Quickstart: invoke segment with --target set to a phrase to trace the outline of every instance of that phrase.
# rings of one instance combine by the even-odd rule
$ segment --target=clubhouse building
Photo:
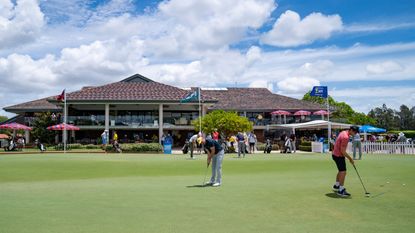
[[[195,132],[191,122],[199,117],[199,101],[183,103],[179,101],[196,89],[194,88],[184,89],[156,82],[141,75],[137,74],[120,81],[100,86],[84,87],[80,90],[66,94],[67,108],[67,122],[80,128],[80,130],[68,133],[69,141],[75,143],[96,143],[100,135],[104,130],[117,131],[120,142],[151,141],[159,141],[162,135],[169,133],[173,136],[177,145],[181,145],[187,137]],[[254,123],[254,131],[259,141],[263,141],[265,136],[277,136],[269,130],[269,125],[284,123],[283,118],[288,123],[303,122],[321,118],[321,116],[296,116],[290,115],[285,118],[270,114],[276,110],[283,110],[293,113],[299,110],[316,111],[323,109],[320,105],[272,93],[267,88],[236,88],[201,88],[201,110],[202,116],[214,110],[221,109],[227,111],[236,111],[239,115],[244,116]],[[57,101],[56,96],[39,99],[11,106],[5,107],[5,111],[18,114],[7,121],[16,122],[31,126],[38,112],[52,112],[58,119],[63,120],[63,104]],[[30,138],[26,134],[26,140],[30,142]]]

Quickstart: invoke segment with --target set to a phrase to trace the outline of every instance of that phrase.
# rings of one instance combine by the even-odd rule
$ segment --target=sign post
[[[328,95],[328,87],[326,86],[314,86],[310,94],[310,96],[325,98],[326,99],[327,111],[328,116],[327,121],[328,127],[327,125],[328,131],[328,151],[330,151],[331,130],[330,115],[330,111]]]

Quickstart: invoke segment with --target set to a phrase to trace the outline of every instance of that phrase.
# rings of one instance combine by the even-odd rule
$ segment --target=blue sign
[[[310,94],[310,96],[312,96],[326,98],[328,97],[328,91],[327,86],[314,86]]]
[[[172,154],[172,144],[170,143],[164,143],[164,149],[163,147],[164,151],[164,154]]]

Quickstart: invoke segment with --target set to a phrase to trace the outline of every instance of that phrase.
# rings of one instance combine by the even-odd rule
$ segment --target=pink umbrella
[[[282,110],[279,110],[271,112],[272,115],[291,115],[291,113],[287,111]]]
[[[314,112],[313,115],[328,115],[328,112],[324,110],[321,110]]]
[[[14,123],[9,123],[0,125],[0,129],[5,129],[22,130],[32,130],[32,128],[18,123],[12,122]]]
[[[296,116],[304,116],[311,115],[311,112],[302,110],[298,111],[293,114]]]
[[[73,131],[71,130],[75,131],[80,130],[80,128],[73,125],[65,124],[66,123],[62,123],[60,124],[47,127],[48,130],[61,130],[63,131],[66,127],[66,130]]]

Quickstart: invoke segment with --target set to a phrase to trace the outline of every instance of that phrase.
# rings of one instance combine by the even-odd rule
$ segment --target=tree
[[[226,137],[230,135],[235,134],[238,132],[244,132],[251,131],[253,127],[253,123],[249,121],[246,117],[241,117],[235,112],[228,112],[221,110],[215,110],[202,117],[201,121],[202,123],[202,131],[206,133],[212,133],[216,129]],[[195,131],[199,131],[199,119],[197,119],[192,122],[195,128]]]
[[[6,116],[0,116],[0,123],[1,123],[7,120],[9,118]]]
[[[355,112],[354,112],[351,117],[348,118],[348,120],[350,124],[359,125],[369,124],[370,125],[376,125],[376,120],[370,117],[363,113]]]
[[[0,123],[1,123],[7,120],[9,118],[6,116],[0,116]],[[0,133],[6,133],[7,130],[1,129],[0,128]]]
[[[387,107],[384,103],[381,108],[377,107],[377,108],[371,110],[368,115],[376,120],[376,126],[390,130],[399,129],[399,117],[396,116],[394,110]]]
[[[34,139],[38,139],[42,142],[46,143],[51,144],[55,141],[54,140],[56,133],[53,131],[47,129],[47,126],[48,127],[57,123],[56,121],[52,120],[51,114],[50,112],[46,112],[44,113],[39,113],[35,115],[36,117],[33,123],[32,132]]]
[[[363,113],[355,112],[352,107],[344,102],[338,102],[334,100],[331,96],[328,96],[328,101],[330,106],[331,118],[334,121],[345,122],[351,124],[356,124],[360,125],[367,124],[373,124],[377,121]],[[324,105],[326,103],[326,99],[319,97],[315,97],[310,95],[310,91],[304,95],[302,100],[308,101]]]
[[[399,112],[395,112],[396,114],[399,118],[399,127],[401,130],[410,129],[414,127],[415,120],[414,116],[414,112],[411,110],[405,105],[401,105],[400,107],[400,111]]]

